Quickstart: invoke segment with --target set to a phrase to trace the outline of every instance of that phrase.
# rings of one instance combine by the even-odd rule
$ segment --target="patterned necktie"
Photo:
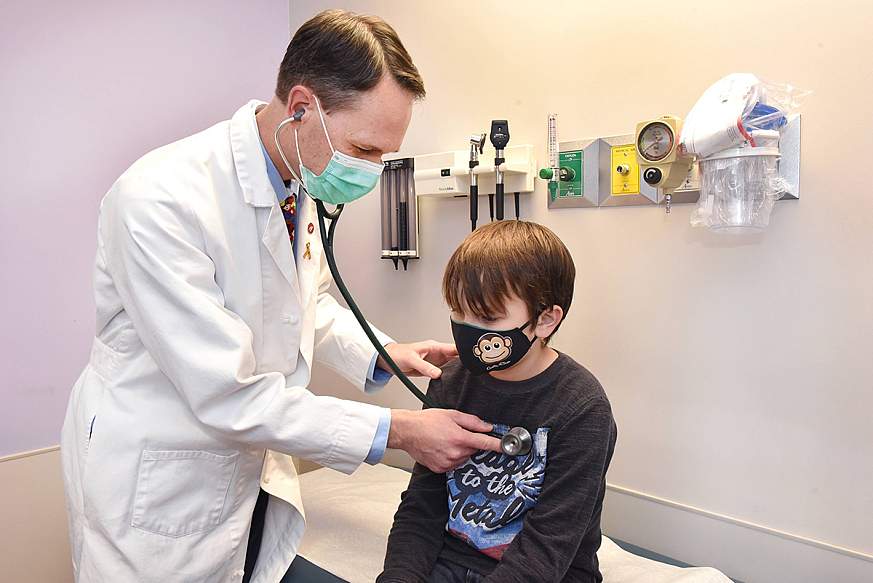
[[[296,222],[297,206],[297,198],[295,193],[289,193],[289,196],[282,202],[281,206],[285,222],[287,227],[292,248],[294,248],[294,243]]]

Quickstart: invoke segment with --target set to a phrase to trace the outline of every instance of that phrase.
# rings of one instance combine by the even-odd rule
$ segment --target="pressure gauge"
[[[672,193],[688,177],[693,161],[693,156],[687,154],[676,142],[676,136],[681,135],[682,119],[671,115],[665,115],[656,119],[637,123],[636,142],[637,156],[642,172],[642,178],[646,183],[659,189],[663,192],[666,205],[666,211],[670,213]]]
[[[674,146],[674,134],[671,128],[666,124],[660,121],[656,121],[649,124],[639,133],[638,144],[637,144],[640,155],[646,160],[652,162],[657,162],[662,160],[670,154]]]

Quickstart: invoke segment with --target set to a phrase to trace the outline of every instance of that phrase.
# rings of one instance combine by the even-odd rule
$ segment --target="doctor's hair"
[[[412,94],[416,100],[425,97],[424,83],[410,56],[393,28],[380,17],[356,14],[343,10],[334,9],[321,12],[305,23],[297,30],[288,46],[279,70],[276,91],[277,96],[284,104],[294,85],[305,85],[313,91],[326,109],[342,108],[355,98],[357,93],[372,89],[385,74],[391,74],[398,84]]]
[[[504,315],[506,302],[513,294],[528,306],[529,324],[535,323],[542,312],[556,305],[561,307],[565,317],[569,310],[574,292],[575,266],[569,251],[555,233],[540,224],[516,219],[489,223],[468,235],[449,259],[443,278],[442,291],[447,304],[454,312],[472,314],[481,319],[487,319]],[[545,341],[548,342],[561,323]]]

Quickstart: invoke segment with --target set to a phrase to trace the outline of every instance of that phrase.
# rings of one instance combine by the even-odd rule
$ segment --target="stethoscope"
[[[291,167],[279,143],[278,137],[281,130],[288,124],[301,119],[304,112],[300,110],[279,124],[274,133],[274,139],[278,151],[286,166],[298,182],[300,188],[315,201],[321,238],[327,264],[338,289],[361,327],[375,349],[394,374],[413,395],[427,408],[437,408],[435,404],[420,390],[392,359],[373,331],[344,282],[337,267],[334,252],[334,238],[337,225],[345,204],[337,204],[333,210],[329,211],[321,200],[309,193],[304,184]],[[502,436],[493,435],[500,438],[502,453],[511,456],[527,455],[530,451],[532,446],[532,437],[529,431],[522,427],[514,427]],[[325,221],[330,220],[329,227]]]

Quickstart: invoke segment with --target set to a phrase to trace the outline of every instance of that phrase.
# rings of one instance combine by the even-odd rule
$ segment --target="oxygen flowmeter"
[[[550,114],[548,118],[548,153],[549,167],[543,168],[539,171],[539,177],[544,180],[548,180],[548,189],[550,200],[554,200],[558,195],[559,185],[559,181],[566,182],[570,182],[576,179],[576,173],[574,169],[567,166],[559,166],[559,148],[557,136],[556,121],[556,114]]]

